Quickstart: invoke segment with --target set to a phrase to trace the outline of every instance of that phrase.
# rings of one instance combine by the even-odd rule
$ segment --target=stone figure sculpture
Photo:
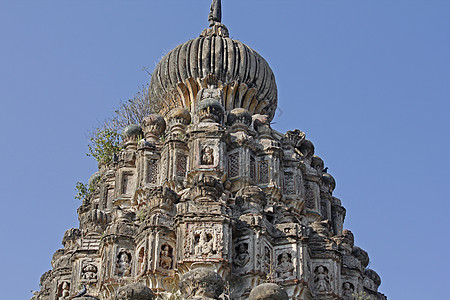
[[[315,285],[316,290],[320,292],[325,292],[330,290],[331,288],[330,283],[330,279],[328,274],[328,270],[325,266],[320,266],[316,268],[316,274],[314,279]]]
[[[118,256],[118,258],[116,266],[116,271],[118,276],[121,277],[130,275],[131,269],[131,263],[130,265],[131,260],[131,256],[129,253],[125,252],[120,252]]]
[[[213,165],[214,163],[214,151],[211,147],[207,146],[206,146],[202,149],[201,158],[201,165]]]
[[[355,299],[354,294],[354,285],[349,282],[344,282],[343,284],[342,291],[343,289],[342,295],[343,293],[343,299],[346,300],[353,300]]]
[[[278,264],[275,270],[277,273],[278,278],[282,279],[286,279],[292,277],[295,269],[293,264],[292,261],[292,256],[289,252],[284,252],[278,256]]]
[[[165,244],[164,243],[161,247],[160,260],[160,264],[161,268],[168,270],[172,268],[172,261],[173,263],[172,254],[172,249],[169,245]]]
[[[70,293],[70,284],[67,282],[65,281],[61,283],[59,287],[58,298],[59,299],[67,299],[69,297]]]
[[[97,268],[96,266],[92,264],[89,264],[85,266],[82,271],[82,275],[83,279],[89,280],[96,280],[97,278]]]
[[[236,248],[236,254],[234,262],[236,265],[240,267],[244,267],[250,260],[250,258],[248,250],[248,243],[240,243]]]
[[[195,239],[194,254],[198,256],[207,256],[213,253],[214,243],[213,236],[209,233],[207,233],[203,230],[201,231],[195,235]]]

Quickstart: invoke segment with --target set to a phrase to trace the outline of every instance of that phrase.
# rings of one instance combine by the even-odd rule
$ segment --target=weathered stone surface
[[[220,275],[210,269],[204,268],[199,268],[188,272],[182,276],[180,285],[180,289],[182,296],[186,299],[217,299],[223,293],[224,287],[224,282]]]
[[[226,27],[220,23],[220,0],[212,4],[211,26],[198,38],[181,45],[165,56],[155,70],[150,87],[150,96],[165,100],[162,112],[145,117],[140,126],[132,124],[123,130],[123,148],[109,164],[103,164],[89,181],[90,192],[78,209],[79,227],[67,230],[63,239],[64,248],[56,251],[52,260],[52,269],[41,277],[41,290],[33,296],[34,300],[63,300],[75,296],[85,285],[84,299],[227,299],[323,299],[348,300],[356,292],[367,292],[372,300],[386,298],[377,290],[382,281],[376,272],[367,268],[370,260],[367,252],[356,246],[354,234],[343,228],[346,211],[340,200],[332,195],[336,184],[321,158],[315,155],[315,146],[299,128],[282,134],[271,127],[277,96],[275,81],[267,62],[245,45],[228,37]]]
[[[265,283],[258,286],[253,289],[252,290],[249,297],[249,300],[287,300],[289,299],[288,295],[285,290],[278,285],[273,283]]]
[[[153,292],[146,286],[138,284],[130,284],[119,288],[119,289],[114,299],[117,300],[151,300],[155,299],[155,296]]]
[[[167,111],[174,107],[183,107],[192,112],[189,103],[195,103],[197,95],[188,93],[179,94],[176,89],[195,90],[201,89],[199,83],[212,74],[220,85],[221,90],[231,90],[225,94],[224,103],[227,110],[241,107],[257,113],[267,114],[270,120],[273,119],[277,103],[277,89],[274,75],[267,62],[258,53],[241,42],[222,35],[215,35],[210,37],[202,36],[180,45],[166,55],[155,68],[150,85],[150,98],[155,99],[160,99],[169,104]],[[249,99],[249,101],[235,101],[239,99]]]

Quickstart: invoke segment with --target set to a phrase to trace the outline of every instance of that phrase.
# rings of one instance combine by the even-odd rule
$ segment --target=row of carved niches
[[[233,273],[242,274],[259,274],[262,279],[266,279],[275,282],[283,282],[286,284],[297,279],[300,280],[300,265],[302,262],[301,252],[296,244],[288,244],[273,247],[267,239],[260,236],[252,235],[240,238],[233,243]]]
[[[137,262],[135,274],[139,277],[151,273],[166,275],[174,275],[176,263],[176,251],[175,242],[176,238],[173,232],[148,229],[149,230],[142,233],[145,238],[136,240],[137,245],[136,250],[136,260]]]
[[[206,223],[196,223],[188,223],[180,227],[185,232],[182,237],[178,237],[181,244],[181,251],[180,256],[183,261],[207,261],[218,262],[226,260],[230,260],[229,254],[231,235],[231,230],[227,224],[210,222]]]

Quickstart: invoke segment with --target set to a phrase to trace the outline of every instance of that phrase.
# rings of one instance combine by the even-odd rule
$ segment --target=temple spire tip
[[[212,0],[209,16],[208,14],[208,20],[210,24],[210,27],[214,26],[215,23],[221,23],[222,16],[221,7],[221,0]]]

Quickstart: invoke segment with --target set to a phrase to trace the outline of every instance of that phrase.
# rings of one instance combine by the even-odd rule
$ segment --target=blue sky
[[[279,104],[273,127],[282,132],[298,128],[305,132],[337,181],[336,195],[347,209],[345,227],[354,232],[356,244],[368,251],[371,259],[370,267],[377,271],[383,280],[380,290],[391,299],[448,299],[447,285],[450,277],[449,205],[450,98],[450,0],[367,0],[313,1],[223,0],[223,18],[232,38],[240,40],[259,52],[268,62],[275,73],[279,95]],[[172,1],[40,1],[2,0],[0,4],[0,119],[3,136],[1,140],[1,183],[3,212],[0,222],[2,268],[0,282],[3,299],[27,299],[38,286],[40,275],[49,269],[52,253],[59,248],[65,230],[78,225],[76,209],[81,203],[74,199],[76,181],[86,181],[96,170],[96,162],[87,155],[87,132],[113,113],[120,102],[131,97],[150,79],[143,66],[151,71],[162,56],[179,44],[197,36],[207,24],[210,0]]]

